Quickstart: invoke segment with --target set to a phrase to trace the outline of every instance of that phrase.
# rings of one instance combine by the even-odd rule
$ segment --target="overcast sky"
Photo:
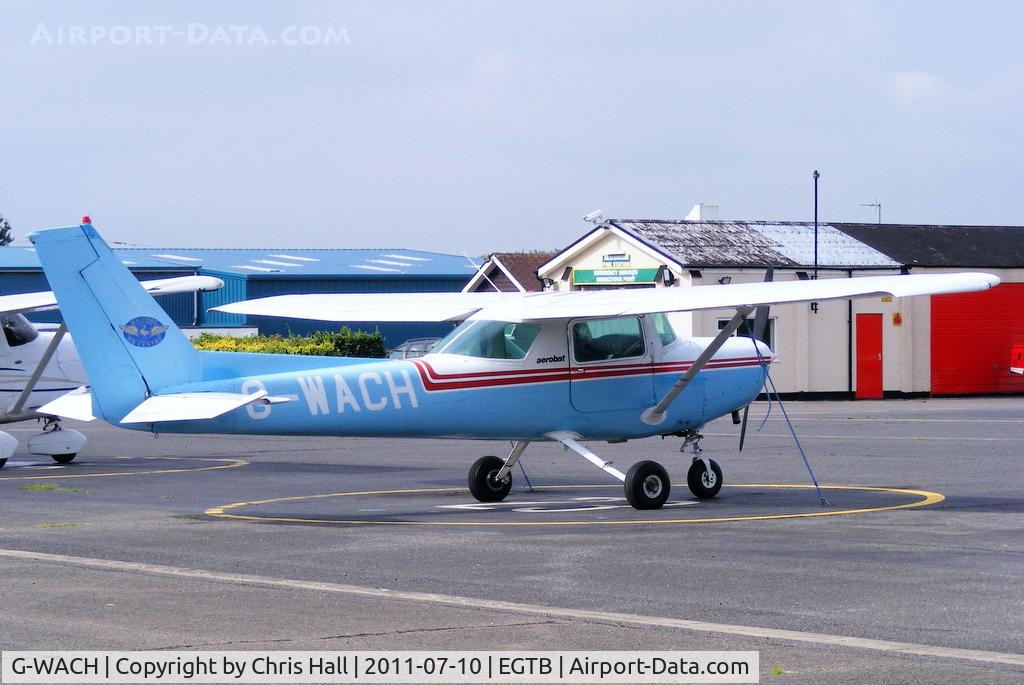
[[[37,228],[75,223],[87,212],[107,239],[142,245],[198,246],[407,247],[478,255],[497,250],[562,248],[589,227],[578,217],[600,207],[608,217],[682,218],[696,202],[720,204],[722,218],[802,220],[812,219],[812,169],[819,168],[822,220],[872,221],[876,210],[858,205],[878,199],[886,222],[1024,224],[1021,185],[1024,154],[1024,5],[1017,2],[818,2],[365,2],[73,3],[3,2],[0,26],[0,207],[20,237]],[[72,45],[74,27],[87,35]]]

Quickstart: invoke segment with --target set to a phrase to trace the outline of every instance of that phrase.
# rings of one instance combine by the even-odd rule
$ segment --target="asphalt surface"
[[[767,406],[754,405],[747,449],[736,454],[738,429],[725,419],[707,426],[704,449],[722,465],[727,488],[713,501],[695,502],[684,486],[689,456],[680,456],[678,438],[589,446],[624,470],[639,459],[657,459],[673,477],[672,505],[653,513],[628,509],[615,483],[583,459],[554,445],[530,445],[523,462],[537,490],[529,493],[519,470],[507,504],[478,507],[463,487],[469,466],[477,456],[507,452],[508,445],[482,442],[347,439],[149,436],[95,424],[78,426],[91,440],[76,462],[58,468],[21,450],[0,473],[0,649],[752,649],[761,651],[762,682],[1021,682],[1024,678],[1024,460],[1024,397],[879,402],[789,403],[787,407],[820,483],[881,489],[826,489],[831,506],[822,507],[813,489],[770,485],[807,485],[810,478],[776,406],[761,432],[753,432]],[[10,431],[23,442],[36,428],[18,423]],[[358,588],[388,588],[398,597],[360,593]],[[415,593],[444,594],[439,601]]]

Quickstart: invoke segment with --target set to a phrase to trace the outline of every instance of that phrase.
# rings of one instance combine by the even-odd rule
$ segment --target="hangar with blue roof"
[[[176,323],[182,326],[212,327],[255,326],[264,334],[307,334],[316,330],[337,330],[337,324],[239,316],[207,312],[212,306],[241,300],[293,293],[427,292],[460,291],[477,269],[466,256],[396,248],[362,249],[214,248],[114,247],[114,251],[140,280],[195,274],[216,276],[224,281],[224,287],[219,291],[167,296],[159,301]],[[0,294],[47,290],[48,286],[35,252],[31,247],[8,246],[0,250]],[[379,330],[385,336],[385,346],[392,348],[409,338],[443,335],[451,328],[450,324],[371,323],[352,323],[351,328],[369,331]],[[59,312],[44,312],[32,316],[38,322],[59,322]]]

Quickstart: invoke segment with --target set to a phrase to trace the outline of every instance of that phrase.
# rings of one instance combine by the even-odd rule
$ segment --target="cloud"
[[[893,71],[885,75],[885,84],[892,97],[901,105],[910,106],[930,99],[941,93],[944,87],[943,81],[935,75],[920,70]]]

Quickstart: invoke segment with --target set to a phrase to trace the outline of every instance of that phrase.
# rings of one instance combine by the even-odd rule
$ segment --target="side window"
[[[639,317],[628,316],[609,319],[600,319],[575,323],[573,327],[573,339],[574,355],[577,362],[587,362],[644,356],[646,349]]]
[[[657,313],[650,316],[654,324],[662,346],[666,346],[675,341],[677,337],[667,317],[664,313]]]

